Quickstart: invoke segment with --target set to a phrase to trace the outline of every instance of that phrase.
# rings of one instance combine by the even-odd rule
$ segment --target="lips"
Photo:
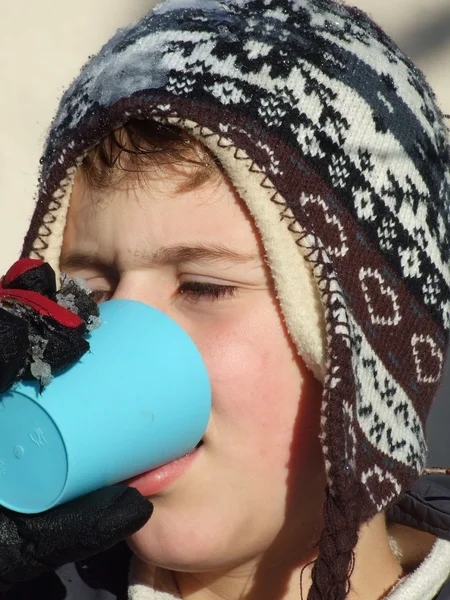
[[[184,474],[201,453],[201,448],[204,444],[202,439],[191,452],[184,456],[171,462],[124,481],[123,483],[138,490],[143,496],[150,497],[155,495],[163,491],[167,488]]]

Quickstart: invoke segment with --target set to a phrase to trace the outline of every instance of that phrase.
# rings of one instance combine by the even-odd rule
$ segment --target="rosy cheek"
[[[201,345],[201,352],[206,364],[212,385],[213,407],[214,416],[225,420],[234,434],[249,437],[256,441],[259,436],[266,436],[271,432],[282,437],[287,436],[292,428],[292,418],[290,413],[297,410],[286,405],[286,391],[284,387],[282,374],[279,372],[280,364],[290,364],[283,355],[283,349],[278,347],[275,340],[259,339],[241,328],[237,331],[213,329]],[[296,390],[294,402],[295,405],[299,396]]]
[[[205,363],[212,383],[222,379],[226,374],[232,372],[233,367],[238,367],[239,362],[238,358],[241,353],[239,347],[243,341],[239,341],[231,323],[226,319],[216,319],[207,321],[199,327],[193,327],[191,331],[187,329],[194,341]]]

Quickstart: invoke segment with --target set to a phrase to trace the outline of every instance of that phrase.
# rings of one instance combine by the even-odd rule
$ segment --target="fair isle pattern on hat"
[[[344,555],[340,571],[348,569],[358,524],[393,502],[423,470],[426,451],[423,427],[443,369],[450,325],[450,155],[448,137],[441,113],[423,76],[384,33],[362,12],[330,0],[168,0],[138,23],[120,31],[85,68],[63,98],[46,147],[38,205],[24,245],[23,255],[58,258],[72,177],[83,154],[107,133],[131,118],[152,119],[184,125],[218,155],[254,217],[267,251],[272,229],[279,226],[262,207],[269,199],[278,207],[279,221],[310,265],[323,305],[327,337],[327,362],[322,409],[322,437],[329,487],[324,509],[325,525],[310,598],[344,598],[348,583],[333,580],[334,558]],[[277,256],[277,247],[267,253],[287,325],[292,324],[297,298],[279,273],[277,263],[298,264],[298,257]],[[245,178],[259,181],[261,195],[250,193]]]

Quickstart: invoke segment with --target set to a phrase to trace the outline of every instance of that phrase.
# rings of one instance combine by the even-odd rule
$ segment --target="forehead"
[[[143,246],[198,243],[231,245],[243,252],[262,254],[260,239],[248,210],[225,175],[221,173],[213,179],[207,181],[199,187],[188,191],[179,191],[181,174],[168,169],[150,176],[141,174],[123,181],[118,185],[110,188],[94,189],[79,172],[76,176],[71,199],[64,238],[64,248],[85,245],[111,248],[112,243],[126,242],[129,248],[137,254]]]

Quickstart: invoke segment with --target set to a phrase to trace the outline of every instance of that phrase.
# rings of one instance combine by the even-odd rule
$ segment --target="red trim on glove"
[[[17,261],[11,266],[3,278],[4,287],[8,287],[14,280],[22,275],[27,271],[38,267],[44,264],[44,261],[37,259],[25,258]]]
[[[67,309],[61,306],[54,301],[37,292],[11,288],[4,288],[4,279],[0,281],[0,301],[5,300],[15,301],[29,306],[45,317],[50,317],[62,325],[71,328],[77,328],[83,325],[83,321],[79,316]],[[7,273],[8,277],[13,270],[15,265]],[[14,273],[17,278],[17,273],[20,269],[21,265],[19,265],[19,269]],[[22,268],[22,273],[26,271],[26,268]],[[34,267],[41,266],[35,264]]]

